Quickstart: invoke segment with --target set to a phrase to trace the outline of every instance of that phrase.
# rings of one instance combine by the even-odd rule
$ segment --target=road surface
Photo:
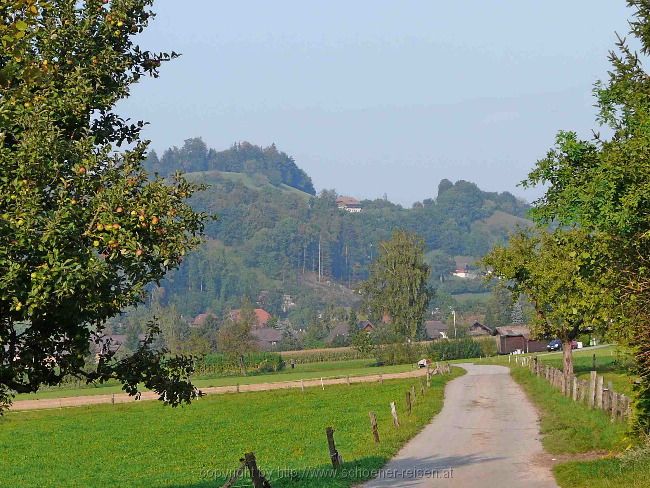
[[[418,487],[489,488],[557,488],[541,444],[537,413],[521,389],[510,376],[508,368],[494,365],[457,364],[469,373],[446,384],[444,408],[426,428],[402,448],[398,454],[383,468],[379,477],[363,485],[367,488],[393,487],[412,488]]]

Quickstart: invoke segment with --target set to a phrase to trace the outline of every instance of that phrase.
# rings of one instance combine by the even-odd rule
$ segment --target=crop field
[[[455,367],[451,375],[432,377],[431,388],[420,394],[419,380],[397,380],[380,383],[358,384],[306,389],[304,393],[297,390],[288,390],[208,396],[186,407],[172,409],[155,402],[148,402],[26,412],[10,412],[0,420],[0,476],[3,486],[28,487],[146,486],[151,487],[218,487],[224,483],[245,452],[255,451],[259,466],[267,473],[273,487],[292,486],[346,487],[371,476],[371,470],[379,468],[442,408],[444,383],[463,372]],[[335,474],[330,468],[325,429],[328,425],[334,428],[337,447],[345,462],[344,467]],[[405,412],[405,392],[414,384],[417,392],[412,415]],[[369,411],[376,412],[381,442],[375,445],[370,429]],[[389,406],[390,401],[396,401],[401,425],[398,430],[393,426]]]

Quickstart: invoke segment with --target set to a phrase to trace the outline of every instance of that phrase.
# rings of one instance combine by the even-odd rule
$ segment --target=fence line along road
[[[202,388],[201,391],[205,394],[219,394],[287,389],[331,385],[336,385],[352,383],[359,383],[380,382],[384,380],[412,378],[427,375],[427,368],[422,368],[416,370],[400,373],[387,373],[357,376],[329,377],[266,383],[246,384]],[[113,394],[91,395],[82,396],[15,401],[9,409],[13,411],[18,411],[82,406],[87,405],[126,403],[137,401],[134,397],[124,393]],[[146,391],[141,393],[140,401],[158,400],[158,395],[154,392]]]
[[[574,373],[565,378],[563,371],[552,367],[539,361],[537,356],[515,356],[515,365],[530,369],[531,373],[543,379],[573,401],[582,403],[592,409],[601,409],[611,416],[612,421],[628,419],[631,415],[632,411],[630,398],[614,391],[610,381],[605,389],[603,377],[597,374],[597,370],[591,370],[589,380],[581,380]],[[592,364],[596,365],[596,356],[594,355]]]

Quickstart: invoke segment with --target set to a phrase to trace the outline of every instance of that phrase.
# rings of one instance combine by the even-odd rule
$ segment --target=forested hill
[[[179,167],[183,170],[204,168],[186,173],[188,179],[210,184],[209,189],[195,196],[192,202],[196,209],[219,215],[219,219],[207,225],[208,242],[188,257],[180,269],[170,274],[162,285],[163,304],[172,304],[189,316],[209,309],[217,313],[237,305],[244,295],[256,302],[262,291],[269,301],[265,306],[273,313],[279,314],[282,294],[290,294],[298,300],[298,310],[322,310],[328,300],[320,285],[330,282],[336,289],[350,288],[367,277],[368,264],[375,258],[380,241],[388,239],[394,229],[401,228],[416,232],[424,239],[435,282],[449,277],[457,267],[454,257],[463,256],[467,263],[485,254],[495,242],[502,241],[517,224],[524,224],[528,205],[508,193],[491,193],[480,190],[475,184],[465,181],[451,182],[444,179],[438,186],[437,197],[424,200],[407,209],[383,199],[361,201],[361,213],[350,213],[337,208],[335,190],[323,191],[314,197],[310,178],[296,167],[293,175],[304,175],[299,186],[294,180],[270,178],[274,168],[262,165],[274,160],[275,156],[238,166],[234,162],[244,153],[282,155],[274,147],[265,149],[242,143],[222,153],[199,150],[221,169],[215,170],[202,159],[185,158],[196,162]],[[205,147],[193,138],[181,150],[173,149],[172,153],[191,153],[195,145]],[[165,174],[177,169],[169,166],[172,156],[162,157],[158,164],[166,168]],[[254,166],[265,168],[259,172],[251,172]],[[286,155],[278,160],[294,162]]]
[[[218,151],[208,148],[201,138],[193,138],[185,141],[181,149],[175,146],[164,151],[163,155],[159,158],[155,151],[151,151],[144,166],[150,174],[156,173],[164,177],[171,175],[178,171],[185,173],[215,170],[265,176],[272,185],[284,184],[313,195],[315,191],[310,177],[295,164],[294,160],[285,153],[278,151],[274,144],[265,148],[253,145],[247,142],[236,143],[229,149],[222,151]]]

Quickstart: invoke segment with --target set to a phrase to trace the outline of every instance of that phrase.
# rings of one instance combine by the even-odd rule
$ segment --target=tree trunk
[[[563,374],[566,381],[568,382],[574,373],[573,364],[572,350],[571,346],[572,340],[570,339],[563,339]]]

